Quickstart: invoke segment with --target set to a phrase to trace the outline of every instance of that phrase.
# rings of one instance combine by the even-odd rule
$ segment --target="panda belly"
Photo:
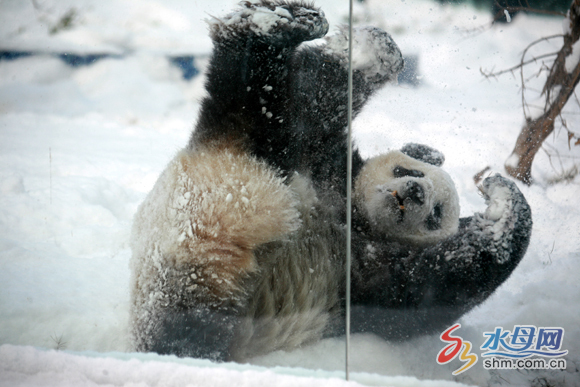
[[[247,313],[236,333],[231,351],[233,359],[238,361],[277,350],[290,350],[319,340],[333,331],[340,323],[340,296],[344,287],[344,232],[333,219],[333,213],[327,210],[328,205],[317,199],[315,192],[306,179],[295,176],[289,185],[299,197],[299,209],[303,226],[286,240],[268,243],[258,248],[255,254],[260,270],[256,286],[249,298]]]

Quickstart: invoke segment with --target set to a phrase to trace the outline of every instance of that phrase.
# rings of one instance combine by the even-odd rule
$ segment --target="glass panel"
[[[178,1],[139,4],[82,2],[77,6],[36,1],[26,3],[2,2],[1,21],[9,47],[0,62],[2,121],[2,247],[0,344],[26,345],[127,359],[123,352],[144,360],[168,360],[149,353],[263,365],[299,366],[338,372],[321,374],[344,377],[344,286],[347,86],[348,44],[345,32],[335,29],[347,14],[348,5],[322,4],[329,11],[328,19],[315,7],[305,4],[214,2],[189,3]],[[24,373],[24,347],[3,347],[2,358]],[[216,16],[206,25],[197,21],[207,13]],[[332,24],[332,39],[323,40]]]
[[[516,8],[498,8],[498,4],[513,7],[516,2],[492,2],[366,1],[357,5],[358,25],[378,25],[390,32],[404,54],[406,65],[396,85],[387,85],[374,95],[354,121],[354,137],[365,164],[355,180],[354,195],[355,214],[353,228],[351,373],[365,372],[462,382],[471,385],[567,385],[580,379],[575,369],[578,325],[576,304],[567,302],[569,295],[579,295],[579,286],[564,267],[578,268],[578,219],[563,214],[571,211],[576,214],[577,198],[559,207],[571,189],[578,193],[578,148],[571,145],[578,137],[569,124],[578,121],[578,101],[571,99],[563,110],[565,118],[556,120],[556,130],[533,162],[531,187],[525,172],[510,178],[507,172],[524,163],[523,144],[537,144],[530,130],[516,143],[525,118],[539,118],[555,99],[560,88],[544,87],[557,52],[562,48],[561,26],[565,16],[522,12]],[[560,179],[564,171],[573,171],[569,185]],[[564,19],[564,33],[575,23]],[[530,2],[534,7],[547,6],[547,2]],[[572,60],[566,67],[570,72],[578,61]],[[521,75],[518,65],[527,62]]]
[[[560,51],[563,16],[541,16],[470,2],[364,0],[354,3],[353,90],[354,119],[353,212],[347,212],[347,37],[348,1],[316,1],[326,15],[308,5],[173,0],[162,2],[1,2],[0,7],[0,315],[0,373],[16,384],[40,384],[48,372],[68,384],[73,380],[154,385],[159,381],[208,375],[208,381],[288,381],[297,376],[345,377],[345,224],[352,215],[352,315],[349,371],[352,380],[375,385],[406,385],[434,379],[480,385],[579,385],[577,281],[580,219],[578,207],[578,106],[574,93],[534,162],[532,186],[492,177],[476,187],[472,177],[482,170],[481,179],[519,164],[520,158],[510,157],[525,117],[538,117],[545,102],[541,94],[556,51]],[[492,361],[526,353],[537,350],[530,359],[567,361],[567,370],[543,369],[535,362],[508,371]],[[523,76],[492,73],[519,65],[525,49]],[[531,225],[527,202],[534,208],[534,232],[527,248]],[[576,53],[562,67],[574,75]],[[271,367],[279,374],[240,372]],[[545,94],[550,104],[564,85]],[[504,18],[491,26],[492,13]],[[525,81],[523,110],[520,79]],[[125,362],[133,357],[146,363]]]

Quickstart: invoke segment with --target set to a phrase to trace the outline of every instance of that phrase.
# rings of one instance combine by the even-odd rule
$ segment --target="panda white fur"
[[[417,245],[425,245],[437,242],[456,233],[459,225],[459,203],[454,184],[450,176],[437,165],[433,165],[414,158],[404,153],[405,147],[402,151],[393,151],[367,160],[357,179],[354,191],[354,200],[371,224],[374,231],[389,239]],[[443,163],[443,155],[437,160]],[[405,148],[411,148],[412,143]]]
[[[131,334],[134,350],[222,360],[240,360],[279,349],[291,349],[343,331],[344,290],[346,159],[346,36],[344,30],[314,46],[300,43],[324,36],[329,28],[323,13],[308,3],[263,0],[257,3],[244,2],[240,9],[209,24],[214,47],[205,85],[209,95],[203,100],[198,122],[188,145],[170,163],[138,211],[133,226]],[[393,341],[439,331],[484,300],[509,276],[527,250],[531,228],[531,211],[515,184],[499,176],[486,179],[482,189],[489,203],[488,212],[459,220],[458,199],[451,178],[440,168],[444,156],[427,146],[412,144],[364,162],[357,151],[353,152],[354,202],[353,214],[352,325],[354,332],[371,332]],[[394,78],[403,65],[401,53],[388,34],[376,28],[362,28],[355,31],[355,47],[359,48],[353,79],[355,116],[374,91]]]

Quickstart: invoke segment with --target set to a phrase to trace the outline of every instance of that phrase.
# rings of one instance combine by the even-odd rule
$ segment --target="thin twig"
[[[520,65],[520,76],[522,88],[521,92],[522,106],[524,117],[527,120],[531,119],[526,112],[526,108],[527,104],[525,98],[525,82],[524,78],[523,69],[524,65],[523,65],[525,57],[530,49],[537,44],[543,41],[547,41],[554,38],[559,37],[563,37],[563,34],[556,34],[558,35],[553,35],[546,37],[541,38],[529,44],[524,50],[522,54]]]
[[[481,73],[486,77],[496,77],[502,75],[506,73],[515,71],[521,67],[532,63],[537,62],[537,60],[552,56],[557,56],[558,52],[554,52],[552,53],[546,54],[536,57],[535,57],[530,60],[526,62],[523,62],[517,65],[507,69],[496,72],[492,72],[486,73],[482,70],[480,69]]]

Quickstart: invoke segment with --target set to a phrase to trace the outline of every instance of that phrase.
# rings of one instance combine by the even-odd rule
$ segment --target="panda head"
[[[435,243],[456,233],[458,229],[459,219],[459,201],[455,187],[449,175],[439,167],[444,163],[444,156],[439,152],[425,145],[407,144],[399,151],[393,151],[367,160],[355,183],[354,192],[354,202],[357,208],[367,218],[373,231],[379,235],[403,243],[420,246]]]

